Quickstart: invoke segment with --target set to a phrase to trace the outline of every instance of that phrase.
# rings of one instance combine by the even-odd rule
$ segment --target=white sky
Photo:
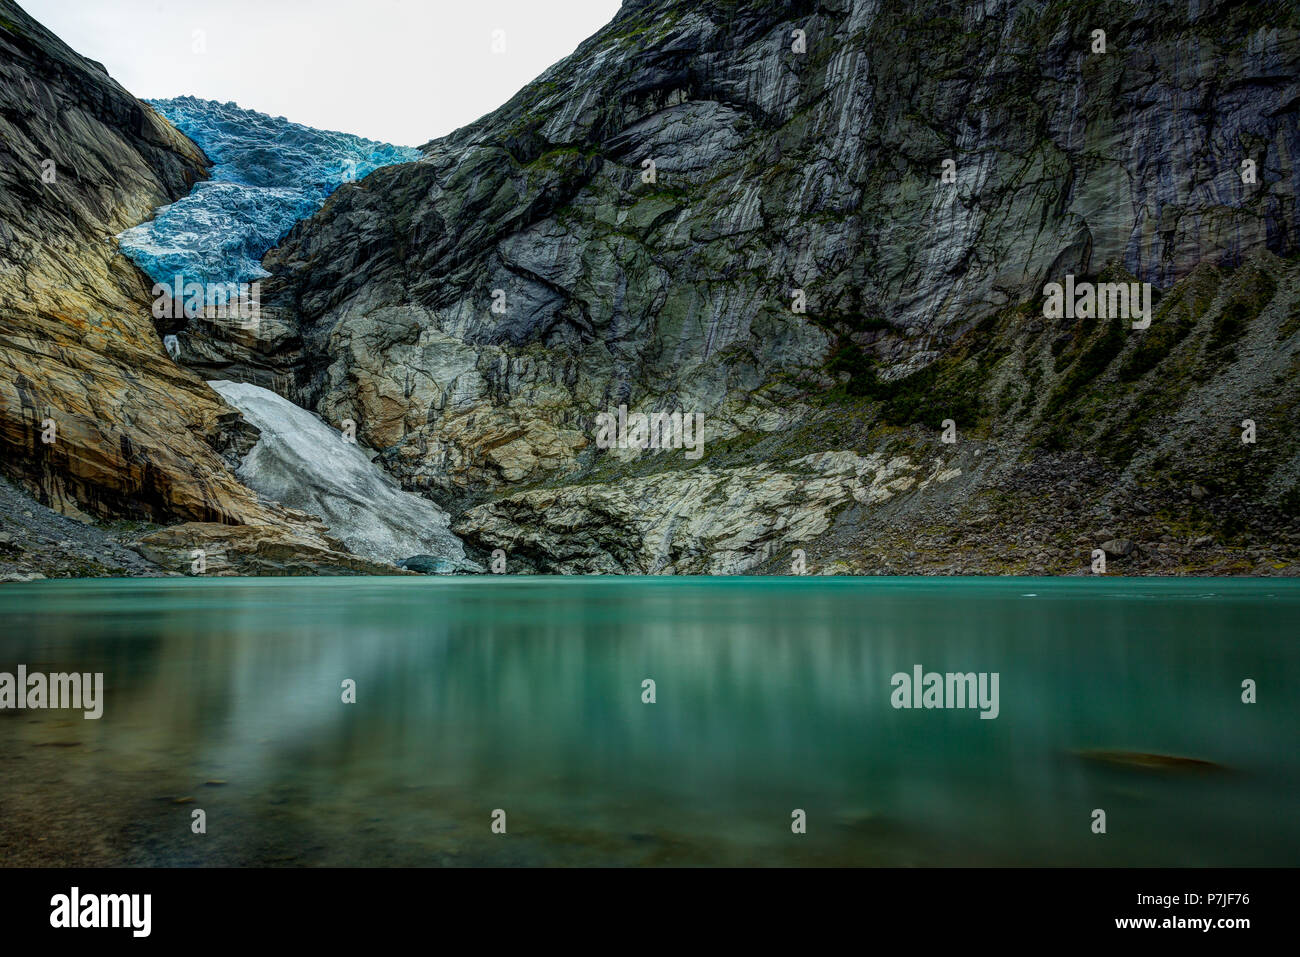
[[[400,145],[415,146],[445,134],[493,110],[614,17],[621,0],[17,0],[22,7],[77,52],[103,63],[117,82],[140,98],[165,98],[182,95],[225,101],[317,128],[351,133]],[[493,32],[504,30],[505,53],[492,52]],[[195,30],[202,30],[207,52],[195,53]]]

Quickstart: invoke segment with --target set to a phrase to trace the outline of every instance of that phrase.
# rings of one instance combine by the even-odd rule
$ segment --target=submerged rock
[[[1211,761],[1181,756],[1122,750],[1089,749],[1075,752],[1084,759],[1120,766],[1148,770],[1199,771],[1224,770],[1223,766]]]
[[[357,555],[378,562],[394,563],[414,554],[446,562],[453,570],[477,570],[477,566],[466,560],[462,542],[449,530],[449,515],[431,501],[403,490],[354,443],[345,440],[343,434],[272,391],[249,384],[217,380],[209,384],[259,429],[261,435],[236,472],[241,481],[272,501],[320,517],[328,527],[329,533]]]

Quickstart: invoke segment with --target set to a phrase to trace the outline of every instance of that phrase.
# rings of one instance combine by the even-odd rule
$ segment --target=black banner
[[[1226,946],[1260,932],[1276,935],[1291,923],[1287,905],[1295,876],[1287,870],[1177,870],[991,869],[881,870],[391,870],[357,869],[265,870],[209,869],[125,870],[0,870],[0,895],[6,942],[67,939],[180,944],[276,943],[332,945],[397,933],[466,933],[499,942],[501,935],[533,935],[538,943],[558,933],[573,941],[651,940],[671,932],[742,939],[819,938],[832,932],[860,940],[912,928],[926,944],[949,940],[989,943],[1131,937],[1145,944],[1209,939]]]

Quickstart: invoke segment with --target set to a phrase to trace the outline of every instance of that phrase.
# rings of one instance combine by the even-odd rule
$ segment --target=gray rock
[[[201,361],[251,380],[272,371],[295,383],[289,396],[332,420],[351,417],[399,480],[456,496],[511,488],[578,470],[595,413],[625,400],[631,408],[679,407],[704,412],[717,438],[744,432],[779,433],[805,416],[819,389],[791,385],[826,364],[836,345],[866,346],[886,378],[923,368],[962,330],[1008,301],[1040,300],[1044,283],[1116,263],[1136,277],[1166,287],[1203,262],[1233,262],[1300,228],[1294,196],[1244,191],[1217,143],[1258,142],[1271,183],[1300,150],[1297,105],[1285,81],[1300,69],[1295,37],[1229,17],[1226,1],[1181,8],[1146,0],[1130,5],[1111,34],[1138,29],[1145,39],[1089,60],[1087,19],[1061,7],[1056,30],[1044,30],[1034,3],[1011,3],[970,15],[956,34],[910,30],[875,0],[794,9],[790,4],[656,1],[624,5],[612,23],[494,113],[425,147],[425,160],[379,171],[336,195],[265,258],[265,336],[251,345],[208,329]],[[776,40],[798,26],[815,40],[807,56],[784,53]],[[1169,170],[1207,170],[1203,189],[1179,189]],[[959,153],[956,186],[939,183],[940,159]],[[794,287],[809,297],[806,317],[789,311]],[[657,162],[657,182],[642,182],[642,160]],[[491,310],[494,288],[505,292],[504,312]],[[866,317],[881,325],[867,333],[850,331]]]
[[[1108,558],[1128,557],[1138,551],[1138,547],[1133,541],[1126,539],[1112,539],[1105,542],[1099,546],[1106,554]]]

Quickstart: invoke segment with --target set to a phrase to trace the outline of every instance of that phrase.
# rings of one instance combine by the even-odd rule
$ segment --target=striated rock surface
[[[719,468],[700,467],[681,473],[669,470],[631,481],[542,489],[515,494],[469,510],[460,520],[456,530],[487,547],[501,547],[516,561],[512,571],[543,570],[565,574],[738,574],[757,570],[774,558],[789,558],[795,549],[815,541],[830,528],[836,512],[856,502],[878,506],[905,491],[922,492],[935,482],[944,483],[960,476],[960,470],[945,468],[942,457],[923,465],[901,455],[887,460],[879,453],[864,458],[851,452],[826,452],[762,466]]]
[[[197,366],[269,385],[334,424],[348,418],[406,488],[428,494],[458,516],[454,526],[475,548],[520,549],[519,564],[542,570],[789,570],[783,551],[803,536],[811,565],[843,571],[1087,571],[1092,529],[1109,524],[1134,546],[1116,554],[1111,572],[1295,574],[1300,450],[1295,300],[1300,136],[1300,16],[1294,5],[1027,2],[911,4],[886,0],[640,0],[494,114],[424,147],[425,157],[344,186],[265,257],[267,319],[253,339],[207,330],[193,345]],[[703,462],[596,449],[594,416],[624,403],[630,411],[703,412],[707,452]],[[941,453],[964,478],[864,503],[829,477],[791,478],[820,453],[922,463]],[[1150,282],[1157,315],[1145,331],[1116,319],[1046,318],[1042,287],[1065,279]],[[781,508],[806,516],[786,535],[773,525]],[[1260,424],[1267,441],[1241,442],[1244,419]],[[1194,554],[1182,544],[1209,536],[1215,547]],[[953,421],[958,444],[940,444],[945,421]]]
[[[256,502],[226,469],[220,454],[250,441],[252,433],[197,377],[171,363],[153,326],[142,276],[114,250],[110,237],[186,191],[203,173],[205,157],[153,111],[118,87],[99,66],[76,55],[8,0],[0,0],[0,401],[0,434],[6,472],[45,502],[68,512],[96,515],[129,514],[161,520],[173,514],[205,520],[245,520],[256,513]]]
[[[326,536],[324,526],[299,522],[295,526],[231,525],[204,523],[185,523],[158,530],[140,538],[135,547],[144,557],[171,572],[217,577],[243,576],[378,575],[403,575],[412,574],[385,562],[377,562],[350,553],[342,543]],[[201,554],[202,565],[195,565]]]
[[[4,505],[30,495],[41,505],[83,521],[125,519],[150,525],[187,521],[186,532],[159,531],[149,550],[164,566],[172,564],[161,543],[175,538],[195,547],[209,540],[220,545],[214,567],[240,568],[245,573],[324,566],[374,571],[380,567],[347,554],[314,518],[263,502],[231,470],[257,440],[257,431],[197,376],[168,357],[150,310],[148,281],[117,249],[112,237],[184,194],[203,176],[208,160],[192,142],[111,79],[100,65],[77,55],[9,0],[0,0],[0,445],[3,473],[19,487]],[[119,537],[66,534],[53,540],[43,532],[28,552],[8,555],[33,574],[158,573],[149,563],[122,552]],[[28,528],[39,512],[24,507],[11,525]],[[172,570],[188,570],[189,558]]]

